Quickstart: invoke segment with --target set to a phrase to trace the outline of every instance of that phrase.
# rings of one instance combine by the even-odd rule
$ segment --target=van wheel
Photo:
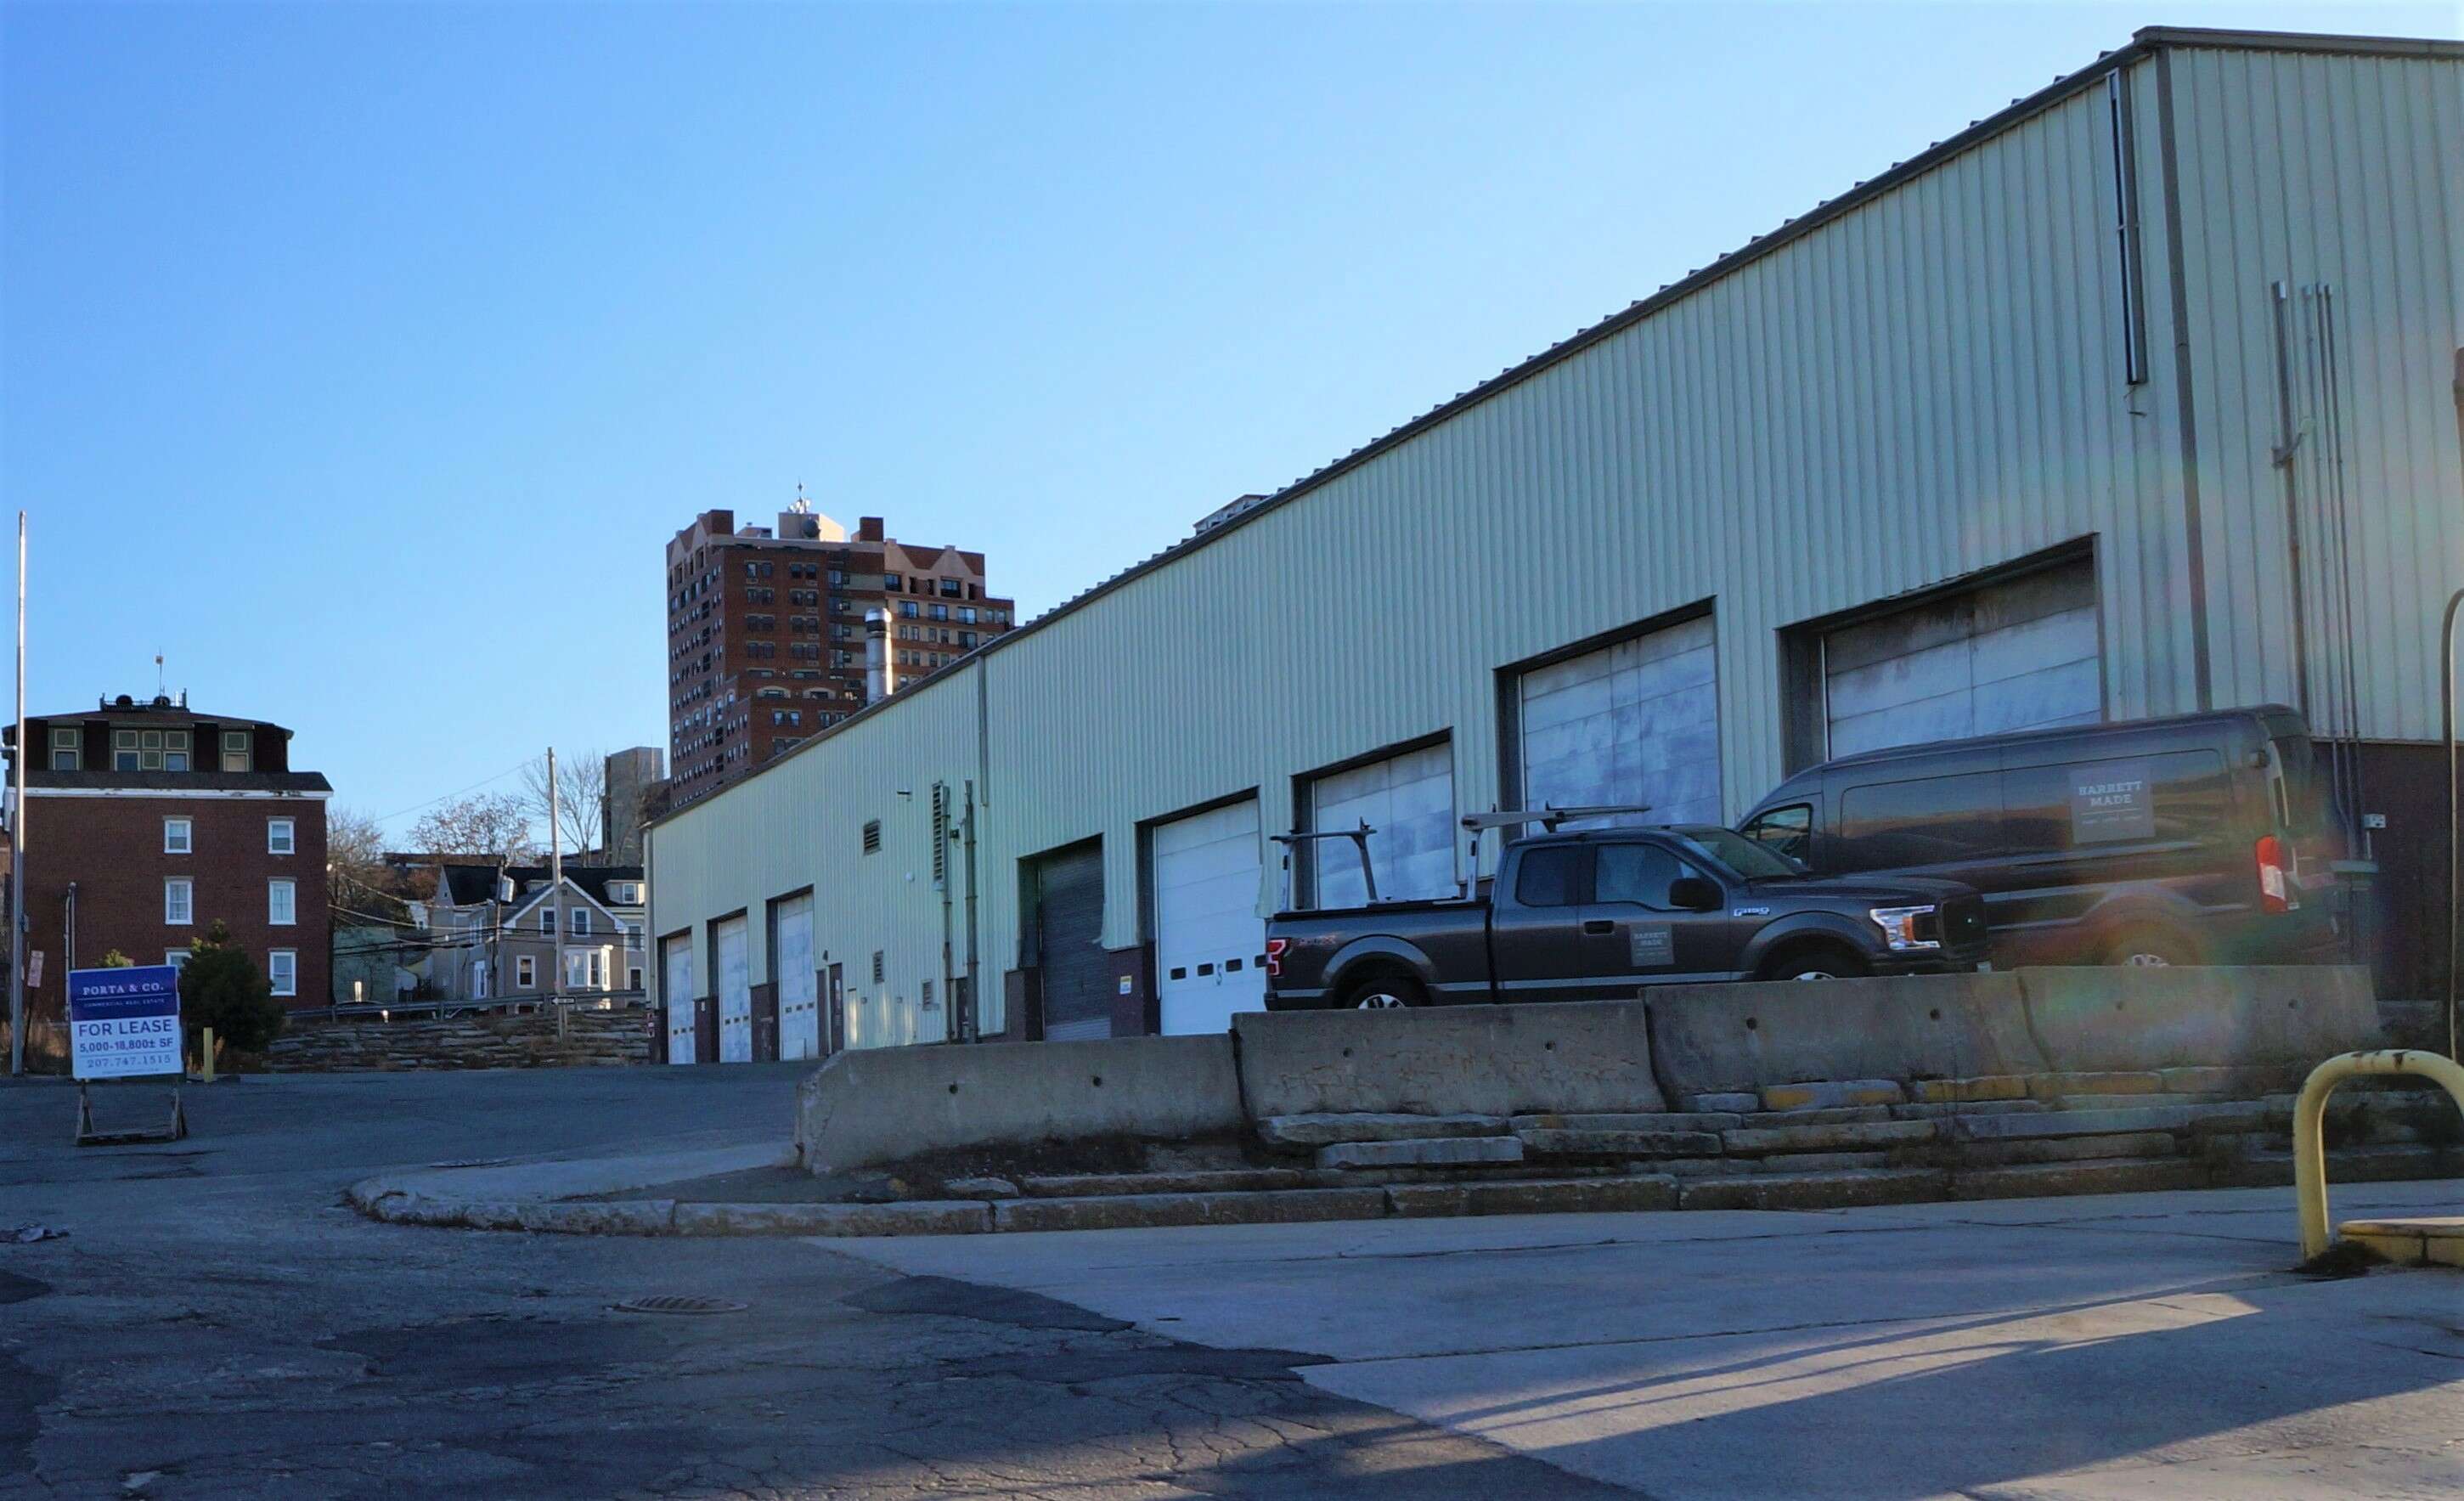
[[[1355,984],[1347,992],[1343,1004],[1348,1007],[1361,1009],[1384,1009],[1423,1006],[1428,1004],[1427,993],[1418,981],[1409,976],[1390,973],[1370,976]]]
[[[1833,944],[1812,944],[1787,950],[1764,965],[1761,978],[1768,980],[1795,981],[1814,981],[1863,977],[1870,971],[1863,959],[1845,946]]]
[[[2168,967],[2201,964],[2204,960],[2195,943],[2175,929],[2155,923],[2131,924],[2116,932],[2104,947],[2103,963],[2127,967]]]

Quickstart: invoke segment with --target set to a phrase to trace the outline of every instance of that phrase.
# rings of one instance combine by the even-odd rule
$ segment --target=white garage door
[[[2099,722],[2103,717],[2099,620],[2093,564],[2084,560],[1828,632],[1822,643],[1829,757],[1898,745],[1973,737],[2029,728]]]
[[[1158,987],[1161,1029],[1166,1036],[1224,1032],[1234,1012],[1264,1010],[1264,923],[1258,914],[1262,868],[1259,807],[1254,799],[1155,827],[1153,841]]]
[[[746,920],[740,915],[718,923],[715,937],[720,1063],[749,1063],[752,1059],[752,1027]]]
[[[782,1060],[809,1059],[820,1056],[820,1025],[817,980],[812,944],[812,898],[809,894],[779,902],[774,909],[773,978],[778,987],[780,1055]]]
[[[688,937],[664,939],[662,993],[669,1064],[685,1065],[697,1063],[691,944]]]
[[[1457,894],[1451,745],[1443,742],[1316,779],[1309,787],[1312,830],[1353,829],[1365,820],[1375,831],[1369,842],[1380,899],[1441,897]],[[1349,841],[1314,842],[1315,904],[1320,907],[1357,905],[1367,900],[1356,847]]]
[[[1523,673],[1519,684],[1524,807],[1644,805],[1651,823],[1717,823],[1722,811],[1714,622],[1707,615]]]

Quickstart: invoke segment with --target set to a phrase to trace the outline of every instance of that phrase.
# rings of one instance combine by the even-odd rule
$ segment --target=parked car
[[[1508,843],[1488,894],[1279,914],[1266,928],[1268,1009],[1496,1002],[1632,999],[1646,985],[1678,982],[1973,970],[1985,951],[1983,905],[1976,894],[1952,882],[1923,878],[1827,880],[1733,831],[1711,825],[1548,833]]]
[[[1996,964],[2328,962],[2341,953],[2328,868],[2343,847],[2306,723],[2296,710],[2272,705],[2159,719],[2050,729],[1883,750],[1836,760],[1789,778],[1740,823],[1746,836],[1827,876],[1953,878],[1984,893]]]

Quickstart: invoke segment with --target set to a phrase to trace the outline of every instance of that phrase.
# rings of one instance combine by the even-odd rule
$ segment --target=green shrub
[[[272,996],[271,983],[247,953],[233,943],[226,925],[217,920],[192,948],[179,977],[183,1033],[192,1046],[201,1028],[211,1027],[219,1044],[244,1051],[259,1051],[281,1032],[286,1018],[284,1007]]]

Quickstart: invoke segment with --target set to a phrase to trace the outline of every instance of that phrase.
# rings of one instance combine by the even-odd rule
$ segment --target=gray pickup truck
[[[1266,940],[1267,1005],[1271,1010],[1504,1002],[1633,999],[1647,985],[1677,982],[1969,971],[1987,956],[1984,902],[1972,889],[1941,879],[1822,879],[1762,845],[1716,826],[1661,826],[1547,833],[1509,843],[1488,895],[1381,902],[1337,910],[1286,911],[1269,922]]]

